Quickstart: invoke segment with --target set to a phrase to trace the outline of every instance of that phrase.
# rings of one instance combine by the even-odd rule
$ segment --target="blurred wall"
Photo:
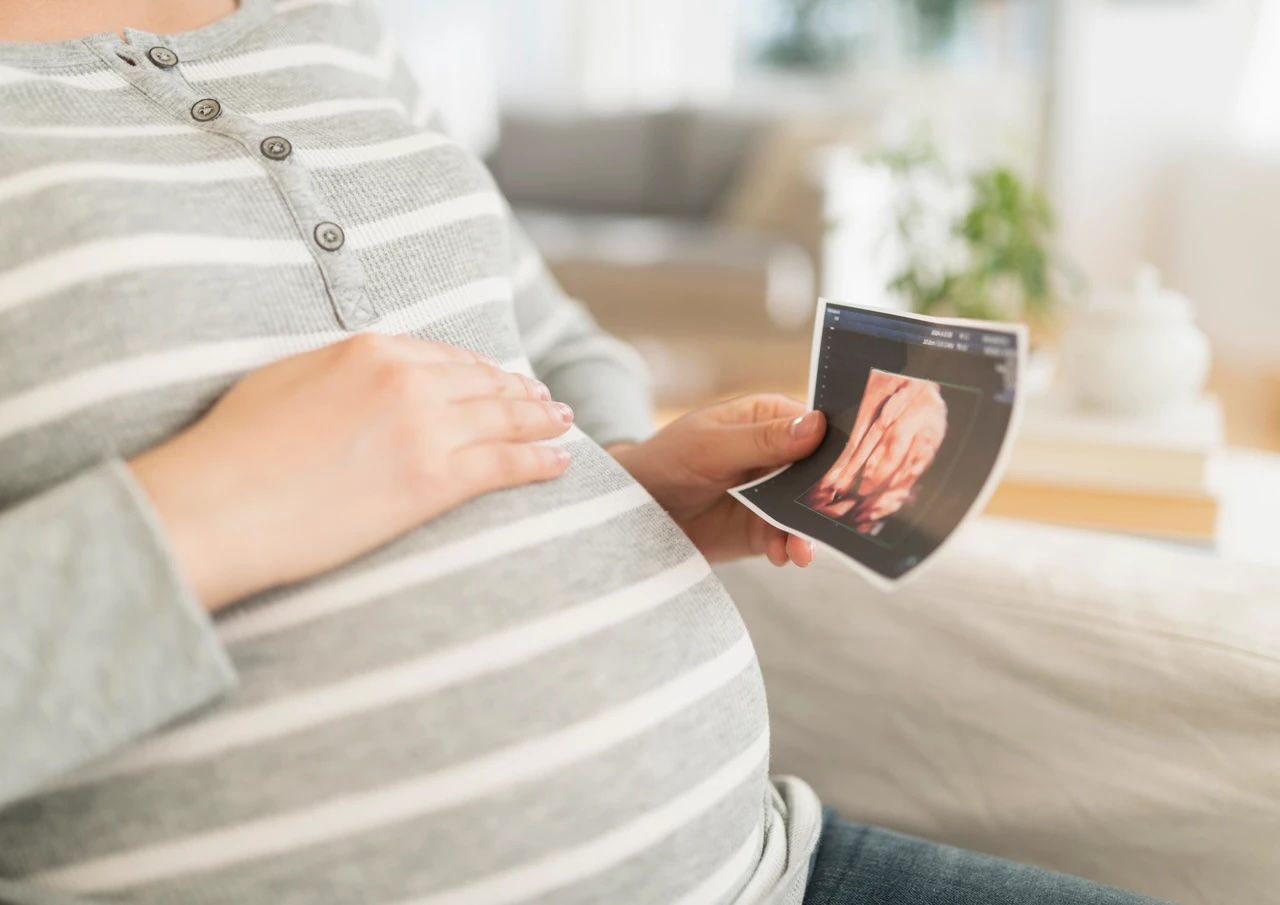
[[[1280,149],[1243,151],[1246,135],[1239,116],[1246,78],[1259,52],[1280,53],[1280,47],[1255,49],[1261,4],[1277,0],[1060,0],[1054,103],[1050,119],[1050,184],[1060,215],[1062,246],[1094,284],[1128,285],[1138,263],[1149,259],[1162,268],[1170,285],[1192,295],[1202,320],[1222,348],[1253,358],[1277,359],[1273,337],[1280,334],[1280,307],[1276,306],[1270,262],[1280,207]]]
[[[496,34],[501,54],[500,90],[507,106],[595,110],[654,109],[680,104],[723,101],[733,89],[740,0],[498,0],[501,11]]]
[[[452,136],[483,157],[497,145],[499,116],[497,66],[494,36],[498,19],[493,0],[377,0],[380,11],[396,37],[406,61],[424,91],[424,99]]]

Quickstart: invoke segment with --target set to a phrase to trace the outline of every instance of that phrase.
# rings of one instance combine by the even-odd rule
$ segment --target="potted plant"
[[[915,312],[982,319],[1024,320],[1041,329],[1048,325],[1066,289],[1065,275],[1051,250],[1053,212],[1043,193],[1009,166],[992,165],[959,175],[946,167],[930,149],[885,154],[882,158],[900,183],[893,230],[903,263],[889,285]]]

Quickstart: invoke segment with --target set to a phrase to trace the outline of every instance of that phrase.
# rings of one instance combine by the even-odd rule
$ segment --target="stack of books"
[[[1220,510],[1213,477],[1214,465],[1224,444],[1222,409],[1215,398],[1204,397],[1179,408],[1151,416],[1124,417],[1081,412],[1060,400],[1040,399],[1029,402],[1002,481],[988,504],[987,513],[1093,529],[1125,532],[1191,541],[1213,542]]]

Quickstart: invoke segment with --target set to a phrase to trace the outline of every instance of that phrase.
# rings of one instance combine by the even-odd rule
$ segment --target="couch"
[[[636,345],[649,362],[659,398],[665,406],[688,406],[720,394],[802,383],[809,344],[822,240],[821,199],[815,187],[779,170],[797,157],[790,127],[764,115],[692,109],[653,112],[598,114],[507,111],[501,120],[501,142],[487,162],[523,224],[568,292],[584,301],[606,330]]]
[[[749,561],[719,569],[750,627],[765,673],[773,725],[774,771],[802,775],[846,817],[1092,878],[1185,905],[1258,905],[1280,902],[1280,558],[1265,551],[1252,562],[1137,539],[986,518],[969,525],[924,573],[895,594],[877,591],[828,554],[803,573]]]

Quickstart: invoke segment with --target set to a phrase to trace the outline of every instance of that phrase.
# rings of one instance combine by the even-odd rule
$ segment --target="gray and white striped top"
[[[518,230],[481,164],[427,124],[429,110],[370,10],[357,0],[244,0],[232,16],[198,31],[164,37],[137,31],[45,45],[0,44],[0,901],[168,903],[215,905],[799,902],[818,825],[817,800],[799,781],[769,782],[766,702],[752,647],[731,601],[678,527],[599,447],[646,431],[648,399],[627,353],[560,292]],[[248,601],[211,623],[178,576],[150,508],[120,461],[187,426],[247,370],[359,330],[405,332],[471,348],[540,377],[578,412],[571,471],[560,481],[484,496],[331,574]]]

